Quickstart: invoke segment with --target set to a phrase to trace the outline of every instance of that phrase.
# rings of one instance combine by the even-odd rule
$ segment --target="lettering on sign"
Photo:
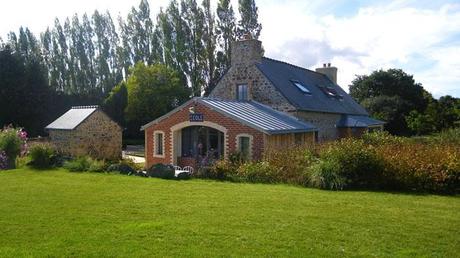
[[[196,113],[194,114],[189,114],[190,123],[191,122],[202,122],[204,121],[204,117],[203,114],[200,114]]]

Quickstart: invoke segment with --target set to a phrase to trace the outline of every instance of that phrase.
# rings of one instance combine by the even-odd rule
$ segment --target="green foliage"
[[[126,83],[122,82],[114,87],[107,98],[104,101],[103,110],[115,121],[121,125],[125,124],[124,112],[127,105],[127,92]]]
[[[455,128],[451,129],[448,129],[441,132],[432,137],[428,138],[436,142],[438,142],[440,144],[445,144],[456,145],[460,146],[460,128]]]
[[[127,121],[137,126],[136,132],[138,131],[139,126],[153,120],[158,117],[163,115],[184,102],[189,98],[189,92],[184,83],[181,79],[177,72],[165,66],[160,64],[148,66],[142,63],[138,63],[132,70],[127,80],[126,85],[128,92],[128,103],[125,112]]]
[[[64,162],[64,163],[63,167],[67,169],[72,172],[104,172],[107,168],[107,164],[105,161],[101,160],[92,159],[91,157],[87,156],[80,156],[82,157],[77,157],[76,159]]]
[[[8,157],[8,158],[12,159],[16,159],[16,158],[21,152],[21,146],[23,142],[18,135],[18,133],[16,129],[12,128],[7,128],[3,130],[0,130],[0,150],[4,151]]]
[[[34,54],[28,52],[30,56],[23,56],[20,52],[16,52],[8,45],[4,48],[0,48],[0,128],[9,124],[17,125],[19,124],[27,129],[30,134],[35,135],[43,131],[47,121],[47,113],[50,102],[50,91],[47,83],[46,72],[40,62]]]
[[[103,160],[91,160],[90,165],[87,170],[89,172],[102,172],[106,171],[107,167],[108,167],[107,163]]]
[[[53,146],[47,143],[38,143],[32,145],[29,150],[29,154],[30,160],[29,165],[34,168],[43,169],[49,168],[53,166],[53,157],[55,156],[56,152]]]
[[[92,160],[89,156],[80,156],[82,157],[77,157],[76,159],[64,162],[63,167],[72,172],[81,172],[88,171],[89,167],[91,166]]]
[[[460,125],[460,99],[449,96],[444,96],[437,100],[433,98],[431,94],[424,90],[421,84],[415,82],[412,75],[407,74],[401,70],[397,69],[390,69],[386,71],[382,70],[374,71],[371,75],[357,76],[350,87],[350,95],[364,106],[369,111],[371,115],[386,122],[385,127],[390,133],[398,135],[409,135],[416,134],[418,135],[429,134]]]
[[[323,174],[334,174],[345,179],[343,186],[351,188],[373,188],[385,184],[383,176],[384,165],[382,160],[377,154],[373,146],[366,145],[362,140],[347,138],[330,144],[324,147],[320,152],[320,159],[326,162],[318,167],[327,169]]]
[[[345,187],[347,179],[340,174],[341,169],[341,165],[335,160],[321,160],[311,166],[310,170],[309,179],[309,185],[316,188],[332,190],[341,190]]]
[[[391,96],[381,95],[376,97],[368,98],[364,99],[361,103],[364,108],[374,117],[381,120],[386,122],[385,129],[394,134],[404,135],[405,134],[409,134],[409,130],[407,128],[405,117],[408,113],[407,110],[411,110],[408,103],[403,99],[399,96]]]
[[[237,170],[236,178],[233,178],[239,181],[244,181],[256,183],[273,183],[277,182],[276,173],[277,171],[272,167],[271,167],[269,163],[265,161],[259,162],[247,162],[239,166]]]
[[[238,0],[239,8],[238,8],[241,18],[238,24],[237,32],[240,37],[246,34],[249,34],[256,39],[259,38],[262,26],[258,21],[258,9],[255,3],[255,0]]]

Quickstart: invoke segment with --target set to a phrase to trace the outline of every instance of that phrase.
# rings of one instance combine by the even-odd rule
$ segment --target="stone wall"
[[[237,64],[231,67],[219,82],[209,96],[210,98],[231,99],[236,99],[236,86],[239,84],[248,84],[248,98],[272,107],[273,108],[285,112],[290,112],[296,109],[287,100],[271,83],[254,64],[249,65]]]
[[[300,119],[311,123],[318,128],[318,141],[322,142],[336,139],[339,137],[338,132],[336,125],[340,118],[341,118],[341,114],[328,113],[318,112],[302,111],[298,111],[291,114],[295,116]]]
[[[89,155],[95,158],[102,159],[108,159],[112,160],[121,158],[122,144],[122,129],[104,113],[99,110],[97,110],[74,130],[50,130],[49,133],[51,141],[60,152],[76,156]]]

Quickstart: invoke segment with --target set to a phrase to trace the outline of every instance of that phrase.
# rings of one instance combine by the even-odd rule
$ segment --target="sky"
[[[322,66],[323,63],[330,63],[338,68],[338,83],[346,90],[356,75],[365,75],[379,69],[399,68],[414,76],[415,81],[420,83],[436,97],[447,95],[460,97],[460,0],[305,0],[255,0],[259,10],[259,19],[263,27],[260,38],[265,50],[265,56],[311,69]],[[107,0],[0,0],[0,37],[5,38],[9,31],[18,31],[19,26],[26,26],[37,35],[53,24],[55,17],[62,19],[73,14],[92,13],[96,9],[101,11],[108,10],[115,16],[120,15],[125,16],[131,7],[139,5],[139,0],[125,0],[121,1]],[[165,7],[170,0],[149,0],[153,19],[161,7]],[[233,6],[237,11],[237,0],[232,0]],[[215,7],[218,0],[211,0]]]

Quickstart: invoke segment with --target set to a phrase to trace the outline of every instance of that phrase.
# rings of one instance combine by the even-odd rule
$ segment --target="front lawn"
[[[460,252],[460,197],[348,191],[335,192],[281,185],[241,184],[200,180],[176,181],[105,174],[71,173],[63,170],[47,171],[34,171],[26,169],[0,171],[0,257],[37,256],[117,256],[121,257],[136,256],[280,256],[313,256],[317,257],[360,256],[392,257],[397,256],[422,256],[457,257]]]

